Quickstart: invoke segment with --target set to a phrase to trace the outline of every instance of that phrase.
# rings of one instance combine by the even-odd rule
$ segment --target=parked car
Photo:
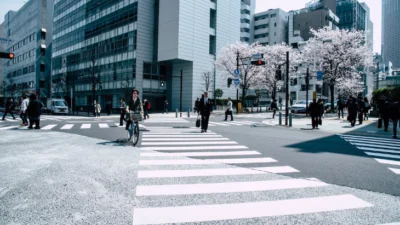
[[[330,109],[331,105],[330,101],[329,100],[328,102],[324,103],[324,109],[326,110]],[[334,103],[334,107],[336,110],[338,106],[337,105],[337,101],[335,101]]]
[[[300,100],[295,103],[295,104],[291,106],[291,112],[294,113],[306,113],[307,106],[307,102],[304,100]],[[308,101],[308,106],[309,104],[313,101]]]

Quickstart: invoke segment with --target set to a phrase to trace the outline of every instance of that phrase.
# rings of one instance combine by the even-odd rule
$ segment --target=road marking
[[[370,156],[380,157],[391,158],[396,159],[400,159],[400,156],[388,154],[375,153],[371,152],[363,152]]]
[[[18,126],[9,126],[7,127],[1,127],[0,130],[6,130],[20,127]]]
[[[394,153],[400,153],[400,149],[399,151],[391,150],[386,150],[374,148],[361,147],[357,147],[358,149],[366,151],[375,151],[379,152]]]
[[[375,145],[380,144],[379,147],[381,147],[385,148],[385,146],[389,146],[398,147],[399,150],[400,148],[400,143],[383,142],[377,143],[375,142],[377,141],[372,142],[361,140],[363,141],[356,140],[358,141],[352,140],[346,140],[349,142],[354,145],[365,146],[377,146]]]
[[[373,207],[373,205],[352,195],[349,194],[345,195],[330,196],[283,200],[256,202],[230,204],[208,205],[169,207],[147,208],[134,208],[133,225],[146,224],[190,223],[210,221],[227,220],[277,216],[294,215],[335,211],[340,210]]]
[[[301,172],[289,166],[278,166],[274,167],[257,167],[252,169],[259,170],[271,173],[286,173]]]
[[[208,123],[210,124],[224,126],[230,126],[225,123],[211,122]]]
[[[139,161],[139,165],[206,165],[219,164],[218,162],[207,160],[186,159],[185,159],[183,160],[141,160]]]
[[[221,169],[206,169],[184,170],[158,170],[142,171],[138,171],[138,178],[157,178],[188,177],[203,177],[220,176],[241,175],[264,174],[266,172],[242,168],[223,168]]]
[[[99,126],[101,128],[109,128],[108,124],[102,123],[100,123]]]
[[[400,225],[400,222],[394,222],[396,223],[392,223],[378,224],[381,225]]]
[[[375,160],[379,162],[379,163],[392,165],[396,165],[400,166],[400,162],[398,161],[389,160],[383,159],[379,159],[375,158]]]
[[[70,129],[75,125],[73,124],[67,124],[65,125],[59,129],[63,130]]]
[[[341,137],[348,138],[363,140],[370,140],[368,141],[375,140],[385,141],[396,142],[400,142],[400,140],[395,140],[387,138],[370,137],[361,136],[347,135],[340,135]]]
[[[91,124],[82,124],[81,129],[90,129],[91,128]]]
[[[232,164],[239,164],[256,163],[269,163],[278,162],[277,160],[270,158],[240,158],[236,159],[211,159],[214,161],[221,162],[219,163]]]
[[[396,174],[400,174],[400,169],[392,168],[387,168]]]
[[[289,179],[285,180],[256,181],[250,182],[240,182],[218,183],[210,183],[206,184],[202,183],[198,184],[189,184],[167,185],[136,186],[136,196],[159,196],[182,195],[204,194],[227,193],[248,192],[293,189],[316,187],[328,186],[328,184],[321,182],[311,181],[303,179]]]
[[[390,146],[386,146],[388,145],[387,143],[380,145],[364,144],[360,144],[362,143],[356,144],[354,142],[354,145],[358,146],[373,147],[378,148],[391,149],[400,150],[400,145],[395,147],[393,146],[394,147]],[[351,141],[350,143],[352,143]]]
[[[141,145],[144,146],[159,146],[178,145],[228,145],[233,144],[231,145],[238,144],[238,143],[234,141],[213,141],[215,142],[210,141],[208,142],[142,142]]]
[[[50,130],[57,126],[56,124],[51,124],[53,125],[48,125],[40,129],[45,130]]]
[[[180,141],[178,140],[187,141],[227,141],[230,139],[228,138],[201,138],[203,137],[195,138],[190,138],[182,137],[180,138],[142,138],[142,141]]]
[[[230,146],[202,146],[184,147],[142,147],[139,149],[143,150],[162,151],[177,151],[196,150],[225,150],[244,149],[248,149],[248,147],[240,145],[234,145]]]
[[[147,134],[143,134],[142,137],[145,138],[174,138],[178,137],[187,138],[195,138],[199,137],[206,138],[217,138],[222,137],[224,136],[218,135],[208,135],[194,134],[186,135],[188,134],[171,135],[161,135]]]
[[[232,151],[230,152],[194,152],[174,153],[140,153],[140,156],[147,157],[156,157],[175,156],[183,156],[189,157],[212,156],[231,156],[250,155],[258,155],[262,154],[256,151]]]

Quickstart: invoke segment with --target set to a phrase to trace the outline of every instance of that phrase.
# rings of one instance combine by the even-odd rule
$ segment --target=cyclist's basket
[[[127,120],[138,121],[142,121],[143,119],[143,117],[141,113],[137,112],[130,112],[126,114],[126,118]]]

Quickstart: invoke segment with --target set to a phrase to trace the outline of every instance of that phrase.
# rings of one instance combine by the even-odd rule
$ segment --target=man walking
[[[229,114],[231,117],[231,121],[233,121],[233,113],[232,102],[230,97],[228,97],[227,109],[225,113],[225,120],[223,121],[227,121],[227,118]]]
[[[211,101],[208,97],[208,92],[204,92],[204,97],[200,100],[199,111],[201,115],[202,121],[201,125],[202,133],[207,132],[209,119],[211,113],[213,109],[213,105]]]
[[[23,100],[21,104],[20,115],[20,117],[22,121],[21,126],[27,126],[28,124],[27,117],[27,113],[26,113],[29,103],[29,102],[26,95],[24,94],[22,98],[23,98]]]
[[[2,120],[4,121],[7,114],[8,113],[10,113],[14,120],[16,119],[12,111],[13,109],[14,111],[15,105],[12,98],[8,98],[10,99],[7,101],[5,110]]]
[[[344,105],[341,99],[339,99],[337,103],[338,107],[338,116],[340,120],[340,115],[342,115],[342,120],[344,117]]]
[[[120,126],[123,126],[123,121],[125,117],[126,109],[126,103],[125,103],[123,98],[120,98]]]
[[[198,97],[196,101],[195,100],[195,104],[194,113],[195,113],[199,111],[199,107],[200,101]]]
[[[349,119],[352,127],[354,127],[357,119],[358,108],[357,99],[353,97],[351,101],[348,109]]]
[[[392,119],[393,127],[393,136],[391,136],[395,139],[397,139],[397,126],[399,121],[400,115],[400,107],[397,96],[393,100],[393,102],[390,108],[390,112],[389,114],[391,121]]]
[[[146,99],[144,99],[144,120],[146,120],[146,116],[148,120],[149,118],[148,111],[150,108],[150,104],[148,100]]]
[[[276,112],[277,108],[277,104],[275,99],[274,99],[271,104],[270,107],[270,108],[273,112],[272,120],[273,119],[274,119]]]
[[[313,129],[318,128],[320,113],[320,106],[316,101],[316,99],[313,99],[313,101],[309,106],[310,115],[312,120],[312,127]]]
[[[167,100],[165,100],[164,103],[164,108],[163,115],[164,113],[168,114],[168,108],[169,104]]]
[[[28,113],[30,123],[28,129],[33,129],[33,125],[35,124],[35,129],[40,129],[40,120],[41,110],[43,105],[37,98],[36,93],[35,95],[34,93],[30,95],[30,101],[27,110],[27,115]]]

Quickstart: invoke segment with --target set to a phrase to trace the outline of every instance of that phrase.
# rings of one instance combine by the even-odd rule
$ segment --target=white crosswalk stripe
[[[81,129],[90,129],[91,128],[91,124],[82,124],[81,127]]]
[[[50,130],[57,126],[57,124],[50,124],[52,125],[47,125],[47,126],[40,128],[43,130]]]
[[[74,124],[67,124],[65,125],[59,129],[63,130],[68,130],[73,128]]]
[[[258,122],[250,121],[232,121],[222,122],[218,122],[210,121],[209,124],[209,126],[240,126],[252,125],[259,124]]]
[[[109,128],[109,125],[105,123],[100,123],[98,124],[100,128]]]
[[[351,135],[339,135],[346,141],[353,145],[358,149],[362,151],[367,155],[371,157],[374,157],[376,161],[382,164],[392,165],[395,166],[399,166],[399,168],[387,168],[391,171],[396,174],[400,174],[400,140],[384,138],[374,137],[370,137]]]

